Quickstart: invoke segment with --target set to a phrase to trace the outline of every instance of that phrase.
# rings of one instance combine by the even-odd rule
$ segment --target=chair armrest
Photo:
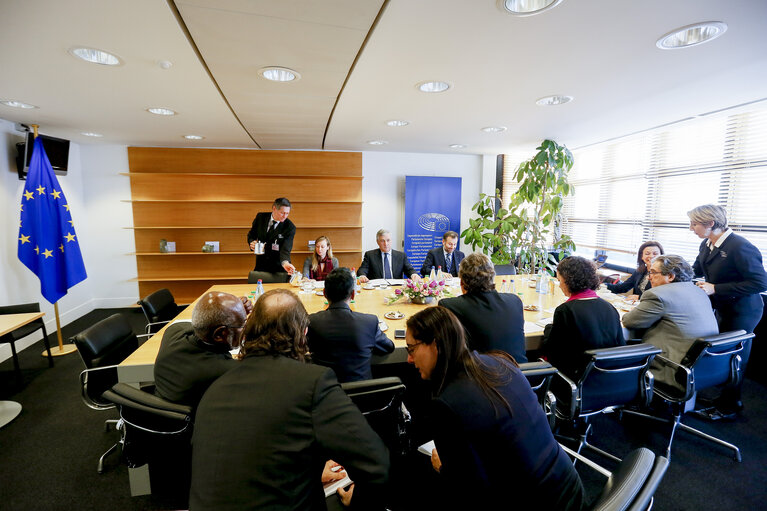
[[[79,376],[81,391],[81,396],[86,405],[91,408],[99,410],[113,408],[113,404],[100,401],[98,399],[102,394],[104,390],[108,389],[117,382],[117,365],[99,367],[86,369],[81,372]],[[102,379],[101,384],[96,389],[94,383],[98,382],[98,379]]]
[[[576,416],[577,410],[579,407],[578,398],[579,400],[577,384],[570,379],[561,372],[557,372],[554,377],[562,382],[565,388],[569,389],[570,395],[569,410],[566,411],[566,415],[563,415],[560,406],[562,404],[560,400],[557,400],[557,406],[556,410],[558,415],[571,421]]]
[[[105,397],[107,396],[116,403],[145,409],[152,412],[160,414],[166,412],[188,416],[192,415],[192,407],[187,405],[183,405],[169,401],[161,397],[136,388],[123,382],[114,385],[109,391],[105,392]]]
[[[151,331],[152,327],[156,325],[164,325],[168,323],[172,320],[166,320],[168,321],[151,322],[146,325],[146,330],[147,334],[144,335],[154,335]]]
[[[654,361],[661,366],[673,369],[675,377],[675,381],[678,381],[676,375],[682,373],[684,376],[684,388],[681,387],[681,381],[677,387],[665,383],[661,385],[655,384],[652,391],[663,399],[670,401],[683,402],[688,400],[693,397],[694,392],[693,377],[690,368],[682,364],[673,361],[661,355],[656,355]],[[665,389],[675,389],[682,392],[682,395],[673,395]]]

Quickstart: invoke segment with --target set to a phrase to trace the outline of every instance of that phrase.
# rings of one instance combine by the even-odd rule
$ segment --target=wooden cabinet
[[[343,266],[358,266],[362,258],[361,231],[361,186],[362,182],[361,153],[152,148],[132,147],[128,149],[135,239],[139,292],[142,297],[162,287],[169,288],[179,303],[189,302],[213,284],[221,282],[244,283],[255,263],[254,256],[249,250],[246,237],[256,213],[269,210],[276,197],[287,197],[292,203],[290,218],[297,227],[291,260],[300,271],[306,257],[310,255],[307,243],[324,234],[330,238],[335,256]],[[176,253],[159,253],[160,239],[176,242]],[[206,241],[219,241],[219,253],[204,253],[200,250]]]

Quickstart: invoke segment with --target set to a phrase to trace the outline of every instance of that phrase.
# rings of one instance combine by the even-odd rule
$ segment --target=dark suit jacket
[[[444,254],[444,250],[442,246],[433,249],[428,252],[420,271],[422,276],[429,276],[432,267],[436,268],[441,267],[444,273],[446,270],[446,262]],[[458,277],[458,271],[460,263],[464,258],[465,254],[457,249],[452,254],[452,260],[451,273],[454,277]]]
[[[328,309],[310,315],[310,323],[307,338],[313,362],[333,369],[340,383],[369,379],[372,378],[370,363],[372,353],[391,353],[395,347],[392,341],[380,330],[376,315],[353,312],[345,302],[330,304]]]
[[[584,491],[577,473],[568,457],[556,442],[547,423],[546,417],[527,381],[518,368],[508,367],[510,380],[495,388],[508,403],[510,410],[503,404],[491,402],[478,384],[464,376],[449,381],[433,403],[433,425],[431,429],[442,464],[440,475],[444,480],[448,503],[443,509],[458,509],[497,510],[501,509],[570,510],[581,510],[584,505]],[[483,364],[495,368],[500,364],[497,358],[480,355]]]
[[[757,248],[742,236],[732,233],[725,240],[720,247],[711,251],[706,244],[706,239],[701,243],[698,256],[693,266],[696,277],[704,276],[706,281],[715,285],[715,293],[710,297],[713,308],[717,310],[720,317],[720,332],[742,329],[752,333],[763,313],[763,303],[759,293],[767,289],[767,275],[764,270],[761,254]]]
[[[469,293],[456,297],[439,300],[439,305],[446,307],[458,317],[468,334],[467,342],[470,349],[482,352],[493,350],[501,350],[513,356],[518,363],[527,362],[525,345],[523,307],[522,301],[517,295],[506,293],[501,294],[496,291]]]
[[[275,229],[267,232],[269,221],[271,218],[271,212],[262,212],[257,214],[247,235],[248,244],[255,240],[265,243],[265,254],[257,256],[255,271],[264,271],[273,273],[280,272],[285,272],[280,262],[289,261],[296,229],[291,220],[287,219],[283,222],[280,222]],[[272,250],[272,244],[276,241],[279,247],[279,251]]]
[[[614,284],[606,284],[606,286],[612,293],[624,293],[631,290],[631,293],[641,297],[643,291],[638,288],[639,284],[646,272],[641,272],[637,270],[632,273],[630,277],[624,281]],[[651,280],[650,282],[649,278],[644,291],[646,291],[652,288]]]
[[[205,392],[212,383],[222,375],[235,367],[238,362],[230,355],[228,346],[205,344],[195,335],[190,322],[184,321],[170,326],[164,333],[154,367],[154,374],[157,394],[170,401],[196,407]]]
[[[371,279],[379,279],[384,278],[383,264],[382,259],[382,253],[380,249],[375,249],[366,252],[362,262],[357,273],[360,276],[364,275]],[[392,279],[410,278],[412,274],[416,273],[414,269],[403,252],[392,250],[391,257]]]
[[[380,493],[387,480],[389,461],[387,449],[358,409],[342,390],[331,369],[301,362],[283,356],[251,355],[238,362],[237,367],[220,378],[206,392],[197,410],[193,438],[192,475],[189,509],[193,511],[258,509],[281,510],[326,510],[326,505],[320,477],[326,460],[333,459],[345,467],[355,482],[353,506],[365,509],[372,502],[380,502]]]

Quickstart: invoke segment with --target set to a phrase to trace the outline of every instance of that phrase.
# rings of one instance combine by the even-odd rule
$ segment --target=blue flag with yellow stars
[[[39,137],[35,139],[28,175],[21,201],[21,218],[19,234],[18,255],[21,262],[39,277],[41,284],[41,293],[52,304],[67,294],[67,290],[87,277],[79,245],[68,204],[44,150],[42,141]]]

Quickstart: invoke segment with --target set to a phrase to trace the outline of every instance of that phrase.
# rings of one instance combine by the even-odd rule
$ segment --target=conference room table
[[[372,364],[404,363],[407,359],[404,339],[396,339],[394,333],[396,329],[405,329],[405,323],[408,318],[419,311],[434,304],[411,304],[407,298],[403,298],[392,304],[386,304],[386,298],[394,295],[395,290],[402,287],[391,286],[387,288],[361,289],[356,295],[351,307],[353,310],[377,315],[385,332],[395,344],[395,352],[382,356],[374,356]],[[554,308],[567,299],[557,286],[550,286],[546,294],[536,292],[535,288],[529,286],[535,282],[523,275],[496,277],[496,288],[501,289],[503,279],[508,281],[513,280],[516,293],[522,299],[524,306],[537,309],[524,311],[526,347],[527,351],[537,350],[541,347],[545,319],[553,316]],[[166,326],[150,338],[118,366],[118,381],[136,385],[154,381],[154,364]],[[265,284],[264,289],[286,288],[296,293],[310,314],[327,308],[327,302],[323,296],[318,296],[317,292],[305,293],[298,287],[287,284]],[[206,291],[223,291],[239,296],[247,296],[256,289],[256,284],[221,284],[212,286]],[[198,298],[178,315],[176,319],[189,319]],[[454,297],[461,294],[457,279],[453,279],[452,285],[447,287]],[[404,316],[399,319],[390,319],[385,316],[390,312],[400,312]]]
[[[7,335],[11,335],[13,331],[44,316],[44,312],[34,312],[30,313],[0,314],[0,339]],[[19,403],[12,401],[0,401],[0,427],[3,427],[14,419],[20,414],[22,407]],[[18,363],[18,359],[15,355],[13,359],[15,371],[17,379],[21,379],[21,371]]]

